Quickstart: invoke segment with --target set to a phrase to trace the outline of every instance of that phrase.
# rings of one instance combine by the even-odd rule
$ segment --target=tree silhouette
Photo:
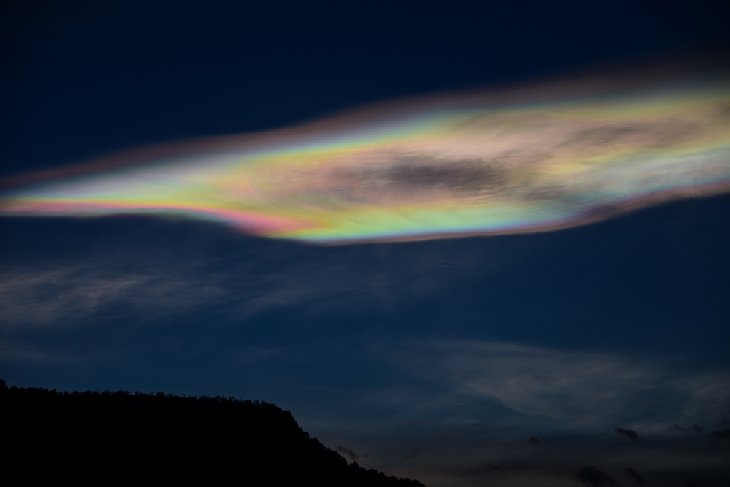
[[[3,442],[7,446],[3,472],[7,480],[18,474],[25,484],[34,484],[51,478],[55,481],[86,485],[158,482],[168,484],[179,482],[207,485],[233,482],[243,485],[276,487],[301,485],[372,487],[424,487],[414,480],[396,478],[352,464],[303,431],[290,413],[266,402],[237,400],[224,397],[178,397],[161,393],[149,394],[118,392],[61,392],[32,388],[8,387],[0,381],[0,399]]]

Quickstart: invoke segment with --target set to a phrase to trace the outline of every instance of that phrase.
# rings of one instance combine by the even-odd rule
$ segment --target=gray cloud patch
[[[35,269],[3,268],[0,272],[0,326],[6,329],[16,327],[42,327],[74,324],[118,306],[133,310],[152,313],[165,312],[188,311],[197,305],[209,302],[223,291],[214,286],[188,279],[180,279],[175,276],[141,272],[118,273],[105,272],[88,265]]]
[[[504,175],[499,171],[479,160],[455,160],[448,164],[422,156],[406,156],[399,159],[396,164],[386,168],[384,175],[392,185],[414,190],[441,189],[457,192],[477,192],[481,190],[487,191],[502,182]]]
[[[359,455],[351,449],[341,445],[336,445],[336,450],[344,456],[351,462],[356,462],[360,460],[360,455]]]
[[[144,275],[108,276],[91,276],[88,270],[82,267],[69,267],[34,271],[5,270],[0,277],[0,322],[7,324],[27,324],[41,326],[50,324],[61,318],[73,316],[77,317],[89,315],[104,306],[118,301],[149,282],[149,277]]]
[[[388,354],[388,359],[423,380],[427,380],[465,398],[494,400],[527,417],[542,418],[541,423],[560,429],[613,428],[620,423],[640,432],[666,431],[676,420],[688,422],[720,417],[730,409],[730,393],[727,388],[730,378],[729,371],[701,371],[679,374],[659,360],[651,361],[609,353],[565,351],[506,343],[478,341],[453,341],[449,342],[415,345],[404,353]]]

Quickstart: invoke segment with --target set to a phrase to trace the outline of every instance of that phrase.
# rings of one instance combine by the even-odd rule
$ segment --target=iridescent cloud
[[[0,215],[96,216],[118,214],[180,215],[221,222],[255,235],[323,243],[421,239],[543,231],[585,224],[629,210],[679,198],[719,193],[730,190],[730,85],[725,77],[710,76],[679,79],[655,74],[651,77],[595,78],[480,94],[428,98],[374,108],[288,130],[156,147],[7,183],[0,197]]]

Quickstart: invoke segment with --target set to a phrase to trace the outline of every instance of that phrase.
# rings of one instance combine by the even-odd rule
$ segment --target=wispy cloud
[[[453,394],[468,398],[493,400],[527,417],[542,418],[544,424],[572,430],[612,427],[622,425],[644,430],[664,431],[676,420],[688,421],[719,417],[730,409],[730,371],[683,371],[671,366],[668,360],[634,357],[615,353],[560,350],[511,343],[458,340],[454,341],[413,344],[404,351],[387,353],[388,360],[422,380],[435,384]]]
[[[110,272],[87,265],[78,265],[37,269],[29,268],[0,268],[0,326],[6,329],[20,326],[25,327],[74,326],[87,319],[118,307],[139,312],[142,317],[149,313],[187,311],[202,303],[209,302],[223,292],[215,286],[192,278],[148,272]]]

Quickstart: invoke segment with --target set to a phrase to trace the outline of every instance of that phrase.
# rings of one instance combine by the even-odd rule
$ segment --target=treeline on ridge
[[[150,394],[119,392],[61,392],[37,388],[8,387],[0,379],[0,409],[3,418],[2,433],[6,449],[3,477],[18,475],[23,485],[49,479],[99,485],[133,482],[190,482],[202,484],[232,483],[245,486],[323,486],[424,487],[419,481],[392,477],[347,461],[301,429],[291,414],[270,403],[219,397],[182,397],[160,393]]]

